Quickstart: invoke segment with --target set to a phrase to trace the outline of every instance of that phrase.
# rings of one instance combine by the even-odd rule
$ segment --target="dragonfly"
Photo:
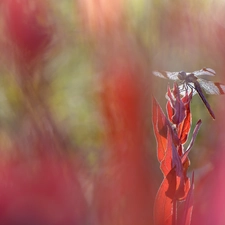
[[[153,71],[153,74],[158,77],[160,77],[166,79],[172,80],[178,83],[179,87],[185,87],[186,91],[189,88],[194,91],[193,94],[198,93],[200,97],[213,119],[215,119],[215,115],[210,106],[204,95],[202,90],[204,90],[206,94],[212,94],[216,95],[225,94],[225,84],[220,83],[207,80],[205,77],[210,76],[214,76],[217,74],[216,73],[213,69],[209,68],[201,68],[203,69],[197,71],[191,72],[186,72],[182,71],[178,72],[160,71]]]

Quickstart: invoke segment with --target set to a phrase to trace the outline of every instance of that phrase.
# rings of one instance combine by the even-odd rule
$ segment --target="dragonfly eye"
[[[187,76],[185,72],[184,71],[180,71],[178,75],[178,78],[181,80],[185,80],[186,76]]]

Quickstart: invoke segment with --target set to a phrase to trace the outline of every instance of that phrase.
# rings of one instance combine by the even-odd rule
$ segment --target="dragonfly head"
[[[181,80],[185,80],[187,76],[186,73],[187,72],[181,71],[180,71],[178,75],[178,78]]]

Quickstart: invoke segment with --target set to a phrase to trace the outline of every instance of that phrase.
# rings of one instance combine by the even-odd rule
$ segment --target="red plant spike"
[[[201,120],[198,121],[194,130],[191,141],[187,149],[184,151],[184,145],[190,132],[191,124],[190,102],[192,97],[192,93],[187,93],[182,98],[177,84],[175,84],[173,89],[168,88],[168,91],[166,96],[168,100],[167,105],[167,111],[168,119],[155,99],[153,99],[153,118],[152,116],[154,132],[157,142],[157,153],[160,164],[160,168],[164,176],[164,178],[157,193],[154,206],[154,217],[155,225],[174,225],[181,221],[183,221],[178,225],[186,225],[190,224],[193,205],[192,199],[193,189],[193,176],[191,183],[189,178],[187,175],[187,171],[190,164],[188,157],[188,154],[193,144],[201,124]],[[179,214],[177,207],[178,202],[183,205],[183,210],[179,210]]]

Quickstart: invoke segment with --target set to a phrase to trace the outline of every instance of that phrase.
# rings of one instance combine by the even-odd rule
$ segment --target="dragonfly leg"
[[[179,87],[179,91],[182,96],[187,95],[185,94],[189,93],[188,89],[191,88],[192,91],[193,87],[191,86],[189,87],[187,83],[183,82],[185,83],[182,83]]]
[[[177,87],[179,87],[179,91],[182,92],[187,90],[186,84],[184,83],[182,83],[182,84]]]

